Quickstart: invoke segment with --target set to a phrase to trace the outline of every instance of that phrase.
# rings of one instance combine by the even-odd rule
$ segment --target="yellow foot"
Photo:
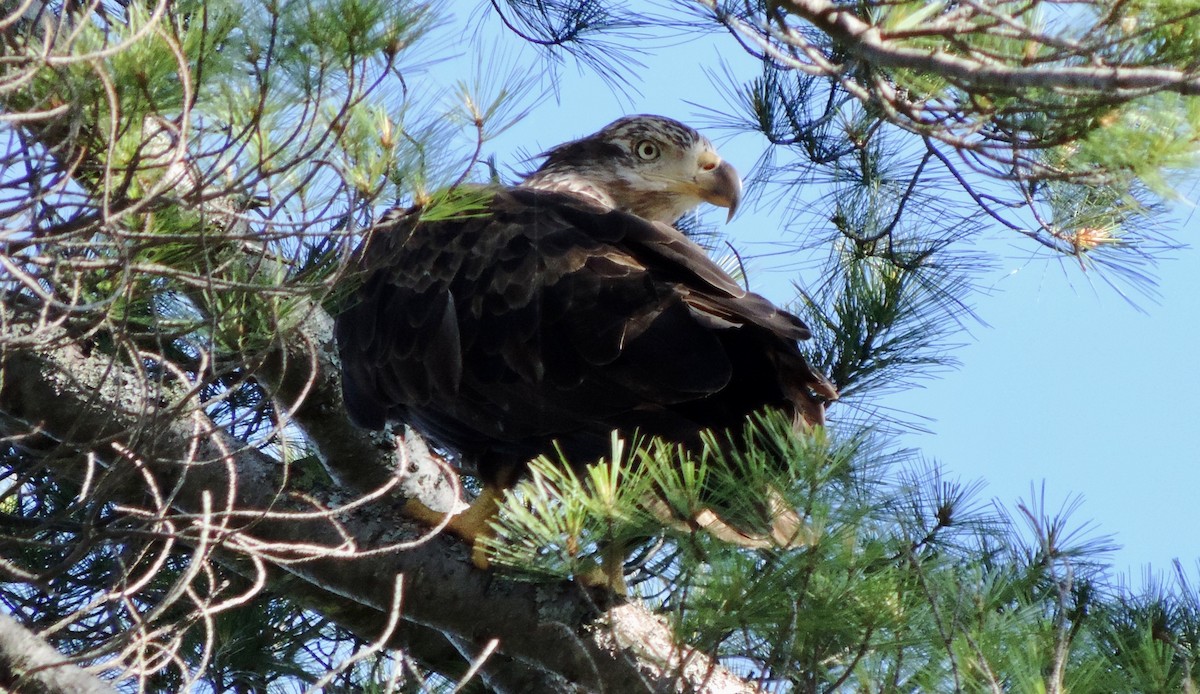
[[[576,576],[576,581],[582,585],[593,588],[604,588],[617,595],[624,596],[628,594],[628,589],[624,577],[625,548],[624,543],[609,543],[602,549],[601,564]]]
[[[479,496],[466,510],[453,515],[445,526],[445,530],[451,532],[472,545],[472,564],[481,569],[486,569],[491,565],[482,543],[485,538],[493,536],[494,532],[490,524],[497,514],[499,501],[503,492],[498,488],[486,485]],[[410,499],[406,503],[403,511],[405,515],[429,526],[437,527],[445,521],[447,514],[431,509],[415,499]]]

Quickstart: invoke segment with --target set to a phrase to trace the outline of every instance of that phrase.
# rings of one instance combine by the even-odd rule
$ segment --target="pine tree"
[[[201,691],[519,691],[1194,691],[1200,596],[1183,568],[1138,588],[1113,580],[1104,559],[1112,544],[1078,516],[1074,502],[1053,510],[1039,494],[1012,511],[984,505],[976,485],[956,482],[893,439],[908,424],[882,415],[876,399],[951,364],[985,258],[971,242],[998,229],[1100,273],[1122,292],[1145,289],[1155,258],[1176,243],[1156,222],[1200,147],[1200,4],[1089,0],[1064,8],[1031,2],[832,4],[821,0],[672,4],[660,8],[579,1],[480,3],[514,43],[533,45],[552,74],[571,63],[602,74],[619,90],[649,38],[727,29],[729,48],[757,56],[762,72],[747,82],[722,76],[732,104],[721,125],[760,133],[767,144],[755,177],[786,198],[800,182],[827,190],[821,207],[791,204],[792,222],[812,232],[797,257],[820,263],[822,284],[801,288],[795,307],[818,334],[809,354],[843,392],[827,427],[798,435],[770,412],[746,422],[749,451],[684,454],[660,442],[614,440],[612,456],[580,477],[547,460],[505,501],[491,575],[473,569],[464,546],[398,515],[404,496],[444,507],[465,481],[406,431],[383,437],[354,428],[342,409],[329,314],[352,281],[347,252],[392,204],[423,204],[426,216],[470,212],[469,183],[501,179],[485,145],[515,119],[537,114],[534,96],[519,80],[462,87],[451,107],[411,88],[434,34],[445,7],[397,0],[308,0],[289,2],[163,1],[155,3],[4,3],[0,75],[3,301],[0,305],[0,509],[3,531],[0,638],[0,681],[7,689]],[[774,493],[804,518],[803,547],[750,549],[663,519],[692,516],[702,502],[753,525]],[[572,581],[607,560],[612,547],[627,547],[628,600]]]

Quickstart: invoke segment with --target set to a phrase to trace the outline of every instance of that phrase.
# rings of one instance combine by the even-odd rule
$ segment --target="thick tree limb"
[[[111,687],[74,664],[35,634],[25,628],[9,615],[0,612],[0,688],[15,694],[109,694],[115,691]]]
[[[407,620],[401,620],[390,634],[382,631],[387,615],[376,609],[328,592],[322,588],[268,564],[266,582],[269,590],[329,619],[369,643],[381,642],[384,648],[401,651],[426,669],[453,680],[459,680],[468,674],[469,660],[451,638],[439,631]],[[492,653],[478,672],[490,689],[501,694],[540,691],[571,691],[566,682],[551,673],[533,668],[498,653]],[[231,552],[220,551],[214,556],[223,566],[251,581],[258,580],[258,571],[245,557]]]

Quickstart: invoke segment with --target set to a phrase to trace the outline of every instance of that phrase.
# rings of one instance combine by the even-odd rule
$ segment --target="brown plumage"
[[[748,414],[765,407],[779,408],[812,425],[823,421],[824,402],[837,397],[833,386],[806,362],[796,343],[811,336],[801,320],[742,288],[670,223],[703,200],[734,208],[740,195],[740,181],[703,136],[677,122],[648,115],[619,120],[595,135],[550,150],[546,163],[520,186],[497,189],[482,213],[424,222],[418,208],[395,214],[375,229],[356,254],[366,279],[337,320],[347,409],[360,425],[380,429],[388,422],[406,422],[474,467],[491,489],[510,486],[530,459],[559,447],[572,463],[590,463],[609,451],[611,430],[660,436],[684,444],[698,444],[700,430],[742,427]]]

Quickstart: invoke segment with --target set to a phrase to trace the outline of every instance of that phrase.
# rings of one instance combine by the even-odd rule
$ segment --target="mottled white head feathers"
[[[592,135],[554,147],[545,153],[546,161],[520,185],[528,187],[573,193],[593,200],[607,207],[623,210],[647,219],[671,224],[704,201],[727,209],[731,219],[741,197],[741,182],[735,169],[719,157],[710,141],[693,129],[672,119],[651,115],[637,115],[621,118]]]

